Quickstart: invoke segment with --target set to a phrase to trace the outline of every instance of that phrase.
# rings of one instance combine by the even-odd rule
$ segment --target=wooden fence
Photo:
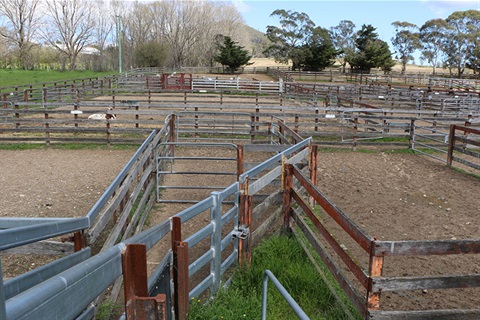
[[[388,262],[384,257],[419,257],[431,255],[458,255],[462,254],[476,255],[480,254],[480,240],[476,239],[464,240],[447,240],[425,241],[417,240],[395,241],[387,241],[379,240],[368,234],[352,220],[320,191],[315,187],[315,183],[311,178],[306,176],[294,166],[288,164],[284,171],[285,192],[283,209],[284,217],[284,227],[289,229],[290,219],[294,219],[300,231],[318,254],[349,299],[364,319],[430,319],[438,317],[453,319],[471,319],[480,317],[480,309],[469,310],[455,309],[428,310],[427,305],[419,310],[382,310],[382,293],[393,291],[400,292],[419,290],[455,289],[480,287],[480,278],[479,274],[429,275],[385,277],[382,273]],[[356,256],[343,245],[345,239],[337,237],[331,233],[331,226],[326,225],[323,212],[360,247],[367,257],[363,258]],[[303,195],[293,187],[294,177],[307,192],[307,197],[311,197],[322,209],[322,214],[318,214],[308,203]],[[366,268],[360,261],[369,261]],[[299,209],[293,210],[293,204],[297,204]]]

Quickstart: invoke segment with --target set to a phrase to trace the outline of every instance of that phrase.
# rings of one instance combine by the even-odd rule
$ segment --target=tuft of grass
[[[95,318],[98,320],[108,320],[116,318],[118,318],[121,314],[123,310],[123,305],[119,304],[116,304],[108,300],[105,300],[100,306],[97,313]]]
[[[230,287],[218,293],[212,301],[205,305],[199,300],[192,300],[190,306],[189,320],[212,319],[261,319],[262,291],[262,278],[266,269],[270,270],[277,278],[311,319],[347,319],[342,310],[336,306],[336,301],[318,273],[304,252],[302,247],[293,237],[275,235],[270,238],[266,239],[253,250],[252,257],[252,264],[249,268],[240,266],[233,277]],[[296,316],[271,281],[268,286],[267,311],[268,319],[295,319]]]

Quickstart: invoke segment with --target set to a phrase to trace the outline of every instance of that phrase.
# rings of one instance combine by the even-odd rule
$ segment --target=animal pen
[[[28,218],[4,217],[0,219],[0,250],[10,250],[22,246],[48,247],[54,251],[66,251],[65,257],[10,279],[3,279],[0,294],[0,317],[6,319],[54,318],[89,319],[94,317],[97,305],[104,299],[116,300],[123,292],[126,319],[142,319],[155,313],[161,319],[185,319],[190,298],[205,295],[213,296],[223,284],[228,284],[232,268],[251,259],[252,246],[269,230],[280,223],[316,252],[363,319],[416,319],[437,317],[452,319],[471,319],[480,317],[480,309],[442,309],[382,310],[382,297],[390,292],[474,288],[480,287],[480,276],[473,274],[386,276],[383,271],[390,262],[420,256],[469,255],[476,258],[480,251],[480,239],[410,240],[381,240],[369,234],[321,192],[316,185],[320,157],[317,150],[323,147],[356,148],[372,146],[406,148],[452,165],[457,164],[470,170],[479,170],[480,131],[475,127],[480,111],[476,98],[466,93],[454,97],[442,90],[427,92],[390,86],[313,84],[225,80],[231,87],[221,89],[220,82],[201,79],[202,89],[174,91],[153,87],[148,75],[136,75],[130,79],[94,79],[73,83],[25,89],[22,94],[5,95],[0,128],[2,143],[23,142],[52,144],[68,142],[86,142],[100,144],[121,144],[142,142],[135,154],[87,214],[76,218]],[[153,205],[158,202],[180,204],[187,206],[162,223],[146,228],[145,222]],[[170,184],[169,176],[195,175],[198,179],[219,182],[215,185],[197,185],[191,178],[188,183]],[[116,119],[93,121],[87,119],[90,114],[107,111],[116,114]],[[148,255],[154,251],[161,253],[160,262],[153,267],[147,264]],[[213,170],[199,170],[198,162],[218,162]],[[253,154],[260,154],[264,159],[252,162],[244,161]],[[58,237],[71,235],[71,244],[58,242]],[[198,198],[180,196],[196,190]],[[196,79],[187,77],[191,86],[195,89]],[[92,255],[93,244],[102,249]],[[195,155],[188,150],[207,149]],[[198,164],[191,169],[181,162]]]

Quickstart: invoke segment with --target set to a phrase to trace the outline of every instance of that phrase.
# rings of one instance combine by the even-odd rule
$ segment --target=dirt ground
[[[408,154],[345,152],[320,153],[319,158],[318,186],[332,201],[371,235],[383,240],[480,239],[480,227],[478,216],[480,212],[480,180],[457,172],[427,157]],[[35,217],[73,217],[84,216],[133,154],[135,150],[120,151],[108,150],[52,150],[0,151],[0,165],[2,172],[0,179],[0,216]],[[480,257],[463,255],[452,257],[386,258],[384,271],[386,276],[400,276],[450,274],[480,274]],[[441,290],[408,294],[400,293],[383,294],[382,305],[388,309],[419,308],[429,307],[434,308],[473,308],[478,306],[478,290],[471,289],[447,294]],[[20,266],[10,263],[8,256],[2,255],[2,263],[5,279],[20,270],[27,271],[36,267],[29,260]],[[345,246],[366,265],[365,254],[345,239]]]
[[[0,150],[0,217],[80,217],[85,216],[132,156],[136,150],[74,150],[39,149],[19,151]],[[22,257],[2,254],[2,267],[5,279],[33,269],[55,258],[56,257],[42,257],[42,261],[36,261],[31,257]]]

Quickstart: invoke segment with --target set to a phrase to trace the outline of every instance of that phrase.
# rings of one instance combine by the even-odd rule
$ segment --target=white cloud
[[[472,9],[480,10],[480,0],[420,0],[421,3],[425,5],[425,7],[435,14],[439,18],[445,18],[449,15],[455,11],[460,11]]]

